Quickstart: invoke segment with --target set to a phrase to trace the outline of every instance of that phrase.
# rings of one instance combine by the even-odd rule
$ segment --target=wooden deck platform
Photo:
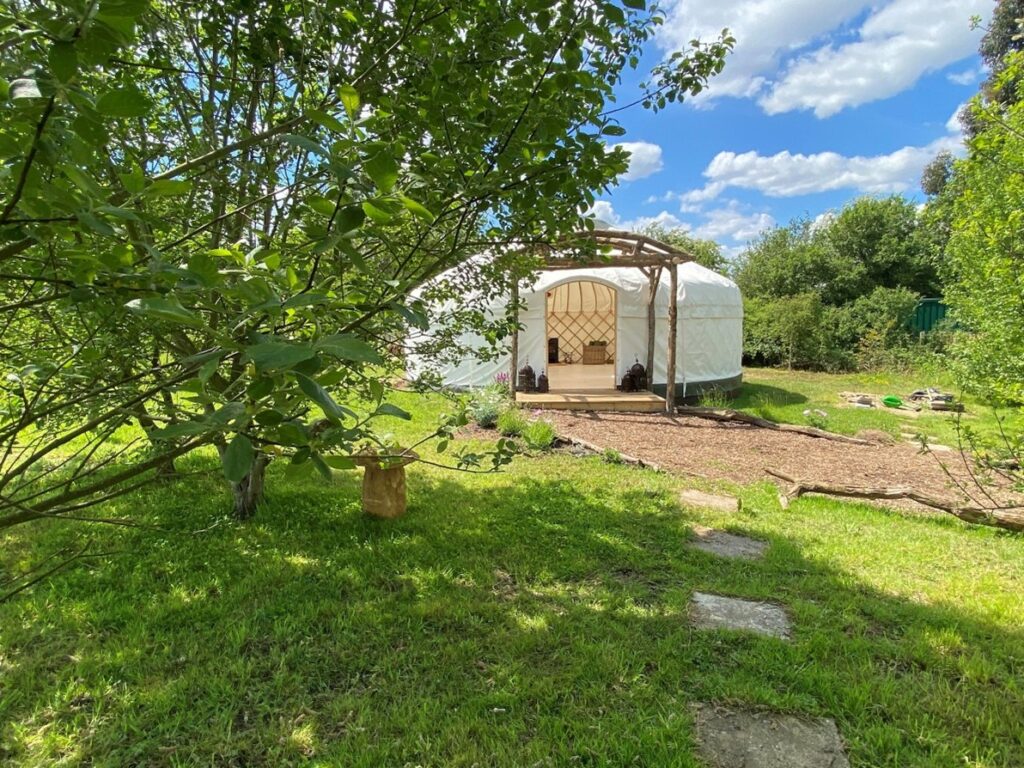
[[[554,391],[546,393],[516,393],[516,401],[521,407],[557,410],[657,413],[665,411],[665,399],[650,392],[641,392],[625,393],[613,389],[574,392],[562,391]]]

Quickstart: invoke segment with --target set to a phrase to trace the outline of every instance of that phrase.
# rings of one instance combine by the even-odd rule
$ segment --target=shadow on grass
[[[769,406],[777,406],[796,405],[808,402],[808,398],[804,394],[772,385],[744,381],[741,386],[739,394],[732,402],[732,407],[739,408],[753,408]]]
[[[694,765],[686,704],[696,701],[730,701],[836,718],[857,765],[961,765],[966,754],[989,767],[1024,763],[1024,737],[1015,725],[1023,632],[1012,632],[955,609],[894,599],[804,556],[795,541],[776,535],[764,562],[727,561],[685,547],[692,518],[676,506],[670,480],[658,475],[582,461],[548,461],[499,477],[453,477],[434,472],[412,472],[408,517],[390,523],[368,519],[359,511],[357,475],[328,486],[279,483],[255,521],[246,525],[227,523],[193,536],[227,500],[217,483],[161,489],[125,502],[143,505],[152,519],[182,531],[169,537],[128,530],[108,532],[138,554],[65,574],[0,613],[0,757],[17,764],[169,765],[282,765],[315,760],[344,765]],[[694,589],[782,603],[795,621],[793,643],[738,634],[695,632],[685,619]]]

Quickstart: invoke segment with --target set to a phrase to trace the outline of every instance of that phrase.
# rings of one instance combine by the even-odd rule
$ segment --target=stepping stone
[[[724,512],[736,513],[741,510],[742,504],[740,499],[732,496],[716,495],[692,489],[680,491],[679,498],[680,502],[686,506],[705,507]]]
[[[713,768],[849,768],[850,764],[845,754],[841,738],[833,719],[811,718],[698,704],[692,707],[695,721],[695,734],[699,755]]]
[[[769,545],[766,542],[738,535],[699,526],[695,526],[693,530],[696,535],[696,540],[689,542],[688,547],[728,558],[752,560],[762,558]]]
[[[690,605],[690,614],[693,625],[701,629],[715,630],[722,629],[748,631],[763,635],[786,639],[790,637],[791,625],[784,609],[772,603],[752,601],[698,592],[695,592]]]

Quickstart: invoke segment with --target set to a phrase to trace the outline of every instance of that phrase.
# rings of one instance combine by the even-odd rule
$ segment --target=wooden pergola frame
[[[671,298],[668,314],[668,335],[666,390],[666,412],[673,413],[675,409],[676,350],[678,334],[678,312],[676,299],[678,292],[678,265],[695,260],[693,256],[667,244],[650,237],[632,232],[615,230],[595,230],[579,232],[555,246],[544,246],[540,253],[545,270],[593,269],[627,267],[638,268],[648,279],[647,315],[648,343],[646,366],[648,373],[649,389],[653,389],[655,346],[655,300],[663,269],[669,269]],[[596,246],[601,255],[597,258],[573,258],[562,255],[565,250],[582,246],[590,248]],[[511,346],[511,379],[514,390],[518,374],[518,332],[513,335]],[[519,288],[517,280],[512,287],[514,318],[518,324]]]

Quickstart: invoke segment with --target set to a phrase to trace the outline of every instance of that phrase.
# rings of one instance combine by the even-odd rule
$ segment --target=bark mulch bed
[[[922,454],[915,446],[905,443],[856,445],[739,424],[718,423],[699,418],[651,414],[545,411],[542,416],[553,423],[559,435],[583,440],[605,449],[610,448],[670,471],[745,484],[771,479],[764,471],[767,467],[801,479],[827,483],[878,486],[910,486],[921,492],[952,499],[963,499],[933,455]],[[954,477],[976,492],[959,453],[945,453],[938,456]],[[911,502],[898,502],[899,506],[922,507]]]

